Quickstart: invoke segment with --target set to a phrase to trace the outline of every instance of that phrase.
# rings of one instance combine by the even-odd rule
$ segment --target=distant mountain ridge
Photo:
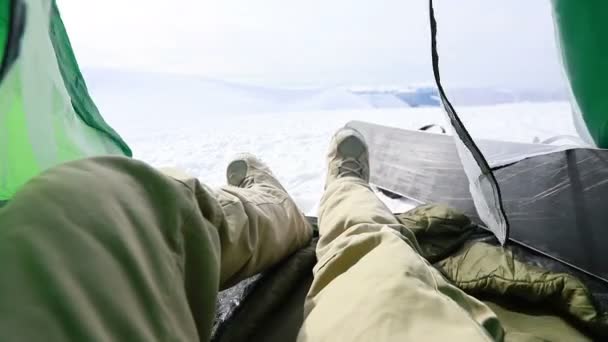
[[[564,101],[568,100],[568,93],[564,90],[516,90],[500,88],[477,88],[470,87],[466,88],[455,88],[446,90],[447,95],[451,102],[456,105],[473,106],[525,102],[541,102]],[[436,88],[431,86],[422,86],[420,87],[396,88],[380,88],[376,89],[372,88],[354,88],[349,91],[360,96],[372,99],[379,96],[391,96],[405,103],[411,107],[436,106],[442,105]]]
[[[103,113],[139,113],[147,115],[159,115],[163,113],[180,113],[196,115],[289,112],[316,110],[326,110],[423,107],[435,107],[440,105],[438,94],[434,86],[424,85],[401,87],[352,87],[340,86],[297,88],[277,87],[249,84],[205,78],[193,75],[164,74],[113,70],[84,70],[85,78],[94,100],[100,107]],[[447,94],[455,105],[488,105],[521,102],[542,102],[568,100],[566,91],[526,90],[519,91],[508,89],[486,88],[447,88]]]

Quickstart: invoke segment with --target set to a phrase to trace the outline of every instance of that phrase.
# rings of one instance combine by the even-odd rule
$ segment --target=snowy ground
[[[171,166],[183,169],[209,185],[218,186],[225,183],[225,168],[232,155],[241,152],[250,152],[259,156],[267,163],[305,212],[310,212],[320,198],[323,185],[326,149],[333,133],[350,120],[359,120],[403,128],[416,129],[431,122],[446,126],[441,108],[436,107],[403,108],[324,110],[238,114],[204,114],[198,115],[174,113],[165,116],[110,114],[104,110],[106,118],[131,146],[135,157],[156,166]],[[572,122],[569,103],[564,102],[526,103],[478,107],[459,107],[459,112],[474,137],[532,143],[535,139],[543,140],[552,136],[565,134],[576,135]]]

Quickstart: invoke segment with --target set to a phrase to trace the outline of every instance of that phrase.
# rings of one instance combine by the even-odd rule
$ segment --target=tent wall
[[[3,60],[6,43],[8,37],[9,29],[8,31],[9,26],[10,6],[10,1],[1,1],[0,4],[0,61]]]
[[[431,47],[433,72],[440,99],[443,105],[445,114],[454,134],[454,141],[468,180],[469,187],[475,207],[480,218],[495,235],[502,245],[506,242],[509,234],[509,224],[503,207],[500,189],[492,170],[484,156],[462,122],[447,96],[442,85],[439,68],[439,56],[437,46],[437,23],[434,9],[433,0],[429,0],[429,11],[431,31]]]
[[[591,143],[602,148],[608,148],[608,100],[605,83],[608,79],[608,28],[606,20],[608,16],[608,3],[604,0],[587,0],[583,1],[563,0],[553,0],[554,18],[564,66],[570,85],[574,110],[574,120],[580,135]]]
[[[488,159],[501,189],[505,212],[509,218],[510,228],[509,239],[604,280],[608,283],[608,264],[604,263],[608,234],[605,228],[608,221],[608,213],[605,209],[608,190],[608,151],[591,148],[564,149],[546,145],[513,143],[479,139],[477,143],[480,149]],[[468,186],[468,178],[457,150],[457,142],[452,136],[407,130],[354,121],[347,124],[364,134],[370,150],[371,182],[384,189],[422,203],[441,203],[462,211],[478,224],[484,225]]]
[[[16,3],[23,3],[24,26],[20,29],[19,44],[4,44],[3,61],[9,56],[16,56],[0,80],[0,201],[9,199],[25,182],[45,169],[66,161],[97,155],[131,155],[130,149],[113,129],[106,124],[90,97],[74,56],[70,43],[54,0],[12,0],[10,5],[13,10]],[[16,12],[10,10],[7,22],[0,29],[0,38],[7,29],[9,38],[18,28],[14,26],[20,22],[14,16]],[[0,11],[0,25],[2,15]]]

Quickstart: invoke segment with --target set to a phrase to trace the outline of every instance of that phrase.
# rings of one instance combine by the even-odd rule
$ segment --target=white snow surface
[[[241,152],[254,153],[267,163],[304,212],[315,215],[316,204],[322,194],[325,170],[325,157],[330,139],[334,132],[351,120],[356,120],[409,129],[417,129],[426,124],[435,123],[448,127],[440,107],[392,108],[393,101],[388,101],[387,108],[375,108],[362,102],[362,98],[350,99],[343,93],[320,92],[318,96],[305,103],[289,104],[287,112],[274,109],[270,112],[255,111],[248,114],[245,107],[234,114],[223,112],[219,114],[201,110],[199,115],[196,106],[189,106],[187,110],[179,110],[186,107],[183,103],[170,112],[171,105],[156,109],[150,107],[138,109],[137,103],[147,103],[146,98],[133,97],[129,106],[124,106],[126,98],[121,101],[113,101],[112,97],[95,94],[99,106],[107,121],[117,130],[133,149],[134,157],[157,167],[178,167],[211,186],[220,186],[225,183],[225,169],[232,156]],[[572,122],[570,104],[566,102],[550,102],[546,103],[523,103],[476,107],[461,107],[457,109],[472,135],[477,138],[522,142],[530,143],[538,139],[542,140],[558,135],[577,135]]]

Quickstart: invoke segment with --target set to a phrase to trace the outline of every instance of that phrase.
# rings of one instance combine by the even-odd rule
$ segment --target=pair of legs
[[[0,341],[62,340],[179,341],[208,340],[213,319],[217,292],[249,276],[264,270],[308,243],[312,231],[290,197],[266,167],[254,158],[248,157],[233,162],[228,169],[228,187],[213,191],[192,178],[167,176],[143,163],[125,158],[103,157],[69,163],[46,172],[27,184],[0,212]],[[318,262],[305,308],[305,320],[299,335],[301,341],[382,340],[453,340],[482,341],[500,338],[501,330],[493,313],[484,305],[446,282],[440,274],[417,254],[415,240],[373,193],[368,184],[367,150],[361,138],[352,130],[341,130],[330,146],[328,179],[319,214],[321,236],[317,249]]]

